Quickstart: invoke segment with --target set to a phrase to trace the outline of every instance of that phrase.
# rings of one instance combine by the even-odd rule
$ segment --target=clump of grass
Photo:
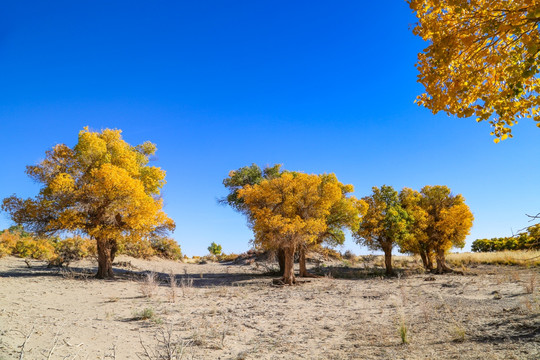
[[[453,341],[456,342],[464,342],[466,334],[465,329],[460,326],[456,324],[453,329]]]
[[[408,330],[407,326],[403,317],[402,317],[400,322],[399,329],[399,334],[401,339],[401,343],[403,344],[407,344],[409,343],[408,334]]]
[[[147,320],[152,322],[156,324],[162,324],[163,320],[156,315],[155,311],[151,308],[146,308],[139,312],[135,312],[133,318],[136,320]]]
[[[139,320],[147,320],[151,319],[155,317],[155,313],[153,309],[151,308],[146,308],[141,311],[134,314],[134,318],[138,319]]]

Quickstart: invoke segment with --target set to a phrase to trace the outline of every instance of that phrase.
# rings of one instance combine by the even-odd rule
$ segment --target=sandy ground
[[[292,287],[275,287],[260,265],[190,264],[160,260],[146,261],[120,257],[129,266],[117,267],[120,276],[114,281],[95,280],[89,275],[96,268],[89,260],[72,264],[73,272],[48,268],[36,261],[30,269],[21,258],[7,257],[0,260],[0,359],[54,359],[157,359],[168,344],[182,353],[174,359],[534,359],[540,359],[540,269],[484,266],[466,270],[465,275],[404,274],[399,278],[388,279],[374,276],[357,279],[316,278]],[[146,271],[157,272],[162,283],[154,287],[135,275]],[[408,344],[401,344],[400,327],[407,329]],[[169,275],[172,271],[178,283],[177,289],[169,287]]]

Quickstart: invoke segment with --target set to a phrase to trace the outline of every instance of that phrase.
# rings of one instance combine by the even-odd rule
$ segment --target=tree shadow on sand
[[[126,267],[113,266],[113,270],[116,278],[112,280],[99,280],[94,278],[97,271],[97,266],[93,266],[79,267],[75,266],[69,267],[49,267],[46,262],[40,261],[36,261],[31,263],[30,267],[21,262],[21,264],[0,272],[0,278],[4,277],[23,278],[56,277],[75,280],[118,281],[144,281],[150,273],[154,273],[157,281],[160,286],[170,286],[170,274],[168,273],[137,269],[133,267],[126,266]],[[264,281],[270,283],[272,278],[276,276],[275,272],[270,268],[263,268],[252,272],[228,270],[221,272],[197,272],[192,269],[189,273],[179,274],[175,274],[175,279],[178,284],[187,284],[191,287],[240,286],[250,283]],[[247,265],[232,265],[239,270]],[[231,268],[231,263],[219,264]]]
[[[507,342],[514,342],[518,341],[523,342],[540,342],[540,314],[515,314],[511,316],[506,315],[505,317],[486,324],[480,329],[478,329],[478,333],[469,337],[470,341],[485,343],[493,343],[495,344]]]

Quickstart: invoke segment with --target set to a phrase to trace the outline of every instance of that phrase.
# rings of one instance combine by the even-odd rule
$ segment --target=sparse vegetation
[[[158,291],[159,281],[158,277],[156,273],[152,271],[153,272],[148,272],[140,282],[140,291],[142,295],[142,296],[147,297],[149,298],[154,296],[157,292]]]
[[[406,324],[403,318],[402,317],[399,326],[399,332],[402,344],[407,344],[409,343],[408,334],[408,329]]]
[[[146,308],[141,311],[137,312],[134,313],[134,318],[138,320],[149,320],[154,318],[155,316],[155,311],[151,308]]]

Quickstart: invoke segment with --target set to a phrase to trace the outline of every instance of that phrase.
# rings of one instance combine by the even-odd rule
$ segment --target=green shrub
[[[527,231],[512,237],[485,239],[478,239],[473,242],[471,249],[474,252],[489,252],[511,250],[536,250],[540,249],[540,223],[527,229]]]
[[[222,246],[213,242],[212,242],[208,248],[208,250],[210,253],[211,254],[217,256],[221,255],[222,251]]]

